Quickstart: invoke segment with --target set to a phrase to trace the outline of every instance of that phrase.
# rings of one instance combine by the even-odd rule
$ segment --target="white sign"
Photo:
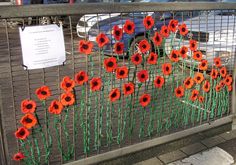
[[[58,27],[60,26],[53,24],[52,25],[34,26],[22,28],[19,28],[22,51],[23,57],[23,65],[27,67],[27,69],[36,69],[49,67],[53,66],[62,65],[64,61],[65,63],[66,57],[65,46],[64,41],[64,37],[63,33],[62,26]]]

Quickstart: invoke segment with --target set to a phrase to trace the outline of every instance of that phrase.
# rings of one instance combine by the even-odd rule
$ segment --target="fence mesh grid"
[[[232,76],[235,65],[235,10],[211,10],[207,11],[157,12],[110,13],[78,16],[33,17],[29,18],[1,19],[0,46],[0,71],[2,110],[2,125],[4,129],[6,151],[8,163],[13,164],[12,156],[18,151],[22,151],[26,156],[25,164],[41,164],[45,163],[56,164],[80,159],[140,142],[146,140],[216,120],[230,114],[231,110],[231,94],[224,75],[220,74],[212,80],[212,68],[219,72],[222,67],[226,68],[227,74]],[[66,50],[66,60],[64,65],[41,69],[27,70],[22,65],[22,54],[18,27],[35,26],[41,24],[51,24],[54,23],[62,23]],[[60,86],[63,77],[68,76],[73,79],[79,71],[86,71],[90,80],[83,85],[76,85],[74,91],[77,100],[75,105],[64,109],[60,115],[53,115],[47,112],[49,104],[55,99],[59,99],[60,94],[64,93]],[[17,140],[13,133],[21,126],[20,121],[23,115],[21,111],[21,102],[25,99],[31,99],[36,101],[37,105],[36,111],[42,132],[37,124],[30,132],[29,140]],[[162,45],[158,46],[153,41],[154,32],[160,33],[160,28],[164,25],[168,25],[172,19],[178,20],[179,24],[185,23],[189,32],[185,37],[178,30],[166,38],[162,36]],[[128,76],[123,79],[117,79],[117,69],[110,72],[106,71],[104,60],[111,59],[112,56],[117,62],[118,67],[124,66],[128,67]],[[120,42],[114,39],[113,27],[123,28],[127,19],[135,23],[135,30],[133,34],[124,33]],[[38,100],[35,90],[44,85],[48,86],[52,94],[45,103]],[[86,55],[80,52],[79,45],[83,40],[92,41],[94,46],[90,55]],[[179,50],[183,46],[191,47],[189,43],[190,39],[197,40],[197,49],[193,51],[187,50],[186,54],[180,51],[176,58],[172,50]],[[100,90],[95,92],[91,91],[89,82],[94,77],[100,77],[102,81],[102,86]],[[204,71],[198,67],[200,62],[193,59],[197,50],[208,63],[208,69]],[[95,38],[101,33],[109,37],[109,42],[103,48],[99,48]],[[130,95],[124,95],[123,84],[131,82],[135,85],[134,93]],[[143,21],[149,14],[154,20],[154,27],[150,30],[145,29]],[[149,94],[151,101],[147,106],[141,106],[140,99],[144,93]],[[137,75],[141,70],[147,70],[148,79],[141,83]],[[162,65],[167,63],[172,65],[172,73],[164,75]],[[121,93],[116,101],[112,102],[108,98],[117,97],[118,93],[109,96],[110,91],[116,87]],[[123,53],[114,52],[114,45],[119,42],[124,43]],[[221,57],[222,66],[217,68],[214,63],[214,57]],[[140,42],[146,40],[150,45],[150,49],[142,51],[145,47],[140,46]],[[205,93],[202,89],[206,80],[209,81],[210,91]],[[156,80],[156,87],[154,83],[157,75],[165,79],[162,87],[162,79]],[[220,82],[224,82],[220,88],[218,93],[215,88]],[[143,60],[140,64],[134,65],[131,58],[138,61]],[[182,96],[182,89],[176,90],[180,86],[184,87],[184,95]],[[141,102],[148,102],[148,98],[142,98]],[[204,99],[202,104],[199,100],[201,95]],[[151,51],[157,55],[157,61],[155,55],[150,56]],[[200,92],[192,95],[194,89]],[[195,77],[196,73],[200,73],[200,77]],[[145,75],[140,75],[141,79],[145,79]],[[41,135],[45,135],[46,143]],[[192,80],[187,82],[189,76]],[[201,74],[204,80],[201,82]],[[191,81],[195,84],[191,87]]]

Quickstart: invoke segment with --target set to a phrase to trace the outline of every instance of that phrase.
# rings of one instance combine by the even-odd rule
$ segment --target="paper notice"
[[[29,27],[25,27],[23,31],[21,28],[19,28],[22,51],[23,57],[23,63],[27,68],[28,69],[36,69],[49,67],[53,66],[62,65],[64,61],[65,63],[66,57],[64,40],[63,29],[62,31],[62,26],[58,27],[60,26],[53,24],[52,25],[34,26]]]

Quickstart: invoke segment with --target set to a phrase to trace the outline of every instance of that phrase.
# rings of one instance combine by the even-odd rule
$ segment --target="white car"
[[[180,43],[180,36],[179,32],[175,33],[173,40],[171,45],[171,37],[167,39],[165,46],[167,55],[171,54],[170,53],[171,49],[179,49],[179,44],[184,45],[188,47],[190,38],[194,40],[198,41],[198,49],[203,53],[203,59],[208,60],[209,66],[212,66],[214,57],[220,57],[223,65],[227,67],[228,69],[233,70],[235,66],[236,46],[236,26],[235,22],[236,14],[235,10],[229,10],[225,11],[215,10],[217,11],[212,11],[208,13],[204,13],[197,17],[184,21],[190,31],[183,39]],[[190,57],[190,52],[188,52],[186,61],[187,65],[190,65],[192,61]]]

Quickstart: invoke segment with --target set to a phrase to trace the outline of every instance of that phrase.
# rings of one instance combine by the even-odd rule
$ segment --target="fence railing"
[[[235,110],[235,68],[236,48],[235,3],[130,3],[126,4],[114,3],[97,4],[10,6],[0,7],[0,63],[0,92],[1,127],[0,131],[2,164],[14,164],[13,156],[17,152],[22,152],[25,158],[21,160],[26,164],[58,164],[79,160],[84,163],[94,163],[119,156],[165,142],[232,121],[232,116]],[[63,32],[65,44],[66,60],[63,65],[31,70],[23,65],[22,54],[19,31],[30,26],[46,25],[44,24],[56,24],[63,27]],[[22,155],[20,154],[15,159],[21,159]]]

